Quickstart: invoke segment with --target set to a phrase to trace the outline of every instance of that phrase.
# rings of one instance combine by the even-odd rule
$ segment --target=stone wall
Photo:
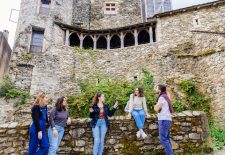
[[[130,25],[140,23],[142,22],[141,11],[141,1],[139,0],[116,0],[112,1],[108,0],[86,0],[80,1],[78,0],[74,0],[73,9],[73,24],[81,22],[82,23],[81,27],[88,29],[108,29],[121,27]],[[106,14],[104,13],[105,5],[106,2],[112,2],[116,4],[116,14]]]
[[[75,25],[77,24],[75,23],[82,23],[82,25],[81,26],[85,28],[89,29],[90,17],[90,9],[91,1],[89,0],[81,0],[83,1],[77,0],[73,0],[73,13],[72,24]]]
[[[121,0],[114,0],[113,3],[114,1],[116,4],[116,11],[117,13],[112,15],[106,14],[104,14],[105,2],[113,2],[108,0],[94,0],[91,5],[91,29],[108,29],[122,27],[135,24],[140,23],[142,22],[141,11],[141,1],[139,0],[125,0],[127,1]]]
[[[12,52],[7,40],[6,39],[3,34],[4,33],[0,32],[0,81],[2,78],[6,73],[7,71],[8,73],[9,61],[10,63],[11,52]]]
[[[137,155],[142,154],[151,154],[153,155],[157,153],[162,152],[162,147],[160,144],[158,137],[158,130],[157,119],[155,115],[152,115],[151,118],[146,120],[145,126],[145,130],[149,137],[144,140],[136,139],[136,133],[137,129],[133,120],[130,120],[122,116],[118,116],[114,117],[110,120],[111,125],[106,136],[105,152],[107,155],[112,154],[133,154]],[[171,131],[171,137],[173,148],[175,152],[183,154],[182,152],[200,152],[208,148],[210,141],[207,118],[205,114],[201,112],[193,112],[187,111],[182,113],[175,113],[173,116],[173,123]],[[90,119],[77,119],[72,121],[72,125],[66,129],[65,134],[61,143],[60,148],[59,154],[91,154],[92,152],[93,140],[90,125]],[[0,148],[1,146],[0,154],[26,154],[28,146],[28,138],[29,140],[28,131],[29,123],[19,124],[15,122],[14,123],[4,124],[0,125]]]

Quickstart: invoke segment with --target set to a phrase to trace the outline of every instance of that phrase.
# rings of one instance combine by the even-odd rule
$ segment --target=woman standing
[[[133,94],[130,95],[129,108],[129,112],[128,117],[131,118],[131,114],[134,119],[136,124],[136,125],[138,128],[139,129],[136,134],[137,138],[143,137],[141,138],[145,139],[147,137],[146,133],[143,131],[145,120],[145,116],[150,117],[150,114],[149,116],[146,104],[146,100],[144,96],[143,88],[139,87],[138,87]]]
[[[171,113],[174,111],[170,100],[167,94],[166,90],[166,86],[164,85],[158,85],[157,88],[156,92],[160,95],[158,96],[158,100],[157,104],[154,107],[154,109],[158,114],[159,135],[160,141],[164,148],[166,153],[166,155],[173,155],[173,152],[171,143],[170,138],[170,133],[169,135],[172,120]]]
[[[51,109],[50,116],[50,126],[48,130],[49,144],[50,144],[49,149],[48,155],[56,155],[56,153],[58,149],[60,143],[62,139],[64,133],[64,129],[66,126],[67,125],[71,123],[71,121],[69,117],[67,116],[69,116],[66,107],[67,109],[67,102],[65,97],[62,97],[58,98],[56,103],[52,110]]]
[[[47,118],[47,107],[48,97],[46,93],[42,92],[36,98],[35,103],[32,108],[32,119],[33,121],[31,125],[29,130],[30,138],[28,151],[28,155],[47,155],[48,151],[48,140],[46,132],[46,122],[48,121]]]
[[[104,147],[104,143],[105,135],[109,126],[108,116],[110,117],[115,113],[116,109],[118,106],[118,102],[115,103],[112,110],[111,111],[109,105],[104,103],[105,99],[104,94],[98,92],[94,97],[93,100],[93,105],[91,109],[90,107],[90,118],[92,119],[91,122],[91,126],[94,139],[93,154],[94,155],[102,155],[103,153]]]

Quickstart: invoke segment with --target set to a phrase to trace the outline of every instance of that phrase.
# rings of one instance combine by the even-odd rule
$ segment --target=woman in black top
[[[94,139],[93,154],[94,155],[102,155],[104,147],[104,143],[105,135],[107,131],[109,125],[108,116],[110,117],[115,113],[116,109],[118,106],[118,102],[115,103],[112,110],[111,111],[109,105],[104,103],[105,99],[104,94],[100,93],[97,93],[93,99],[93,105],[91,109],[90,107],[90,118],[92,119],[91,122],[91,126]]]
[[[33,121],[31,125],[29,130],[30,138],[28,151],[28,155],[47,155],[48,153],[48,140],[46,132],[46,124],[48,120],[47,119],[47,107],[48,97],[46,93],[43,92],[38,95],[32,108],[32,119]]]

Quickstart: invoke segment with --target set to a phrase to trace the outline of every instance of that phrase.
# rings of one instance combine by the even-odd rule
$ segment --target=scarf
[[[164,93],[160,93],[160,96],[159,94],[158,99],[161,97],[163,97],[167,102],[169,107],[170,113],[173,113],[174,111],[171,101],[166,92],[162,92]],[[160,109],[159,113],[161,111]]]

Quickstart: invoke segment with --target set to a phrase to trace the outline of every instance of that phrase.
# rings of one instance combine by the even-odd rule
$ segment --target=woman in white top
[[[137,135],[136,133],[137,138],[141,138],[142,137],[143,139],[147,137],[146,133],[143,130],[144,125],[146,116],[149,117],[150,115],[148,113],[146,103],[146,98],[144,96],[143,88],[139,87],[138,87],[133,94],[130,95],[129,112],[128,117],[131,118],[131,114],[134,119],[136,124],[136,125],[138,128]]]

